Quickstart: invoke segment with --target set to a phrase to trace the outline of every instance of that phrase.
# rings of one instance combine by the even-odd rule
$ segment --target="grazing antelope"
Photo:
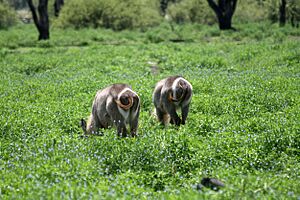
[[[180,76],[172,76],[162,80],[157,83],[153,93],[153,101],[158,119],[164,126],[169,122],[176,125],[176,126],[180,126],[180,124],[184,125],[186,121],[188,115],[190,102],[192,97],[192,86],[187,80]],[[176,110],[181,109],[182,120],[178,115]]]
[[[108,128],[114,125],[117,127],[117,132],[119,136],[126,137],[128,132],[126,126],[128,123],[130,127],[130,132],[132,137],[136,136],[137,132],[138,125],[138,121],[140,109],[140,101],[139,97],[136,92],[133,91],[129,85],[125,84],[114,84],[110,86],[98,91],[93,102],[92,111],[89,118],[87,122],[82,119],[81,124],[83,130],[85,134],[90,134],[97,133],[100,128]]]

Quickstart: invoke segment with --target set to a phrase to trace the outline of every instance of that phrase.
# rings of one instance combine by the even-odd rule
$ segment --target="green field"
[[[185,25],[175,27],[175,32],[165,25],[143,32],[133,31],[115,32],[103,29],[61,30],[57,29],[51,30],[51,41],[37,42],[37,32],[33,25],[22,25],[0,32],[0,199],[141,199],[300,199],[300,30],[287,26],[283,28],[268,23],[236,25],[237,31],[220,32],[217,26]],[[93,99],[97,90],[116,82],[128,83],[139,95],[142,102],[139,127],[137,138],[118,138],[115,129],[104,130],[104,135],[82,138],[79,120],[89,115]],[[153,110],[151,97],[156,82],[168,75],[182,75],[193,84],[194,93],[187,124],[178,128],[171,125],[163,129],[151,114]],[[225,187],[216,192],[206,188],[197,191],[197,185],[203,177],[215,177],[225,182]],[[175,43],[169,41],[179,38],[185,42]],[[157,63],[158,68],[152,68],[149,62]]]

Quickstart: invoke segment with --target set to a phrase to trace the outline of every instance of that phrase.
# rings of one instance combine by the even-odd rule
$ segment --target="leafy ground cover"
[[[45,42],[35,42],[36,33],[33,26],[21,26],[0,32],[0,112],[0,199],[7,199],[67,198],[78,199],[101,198],[142,199],[197,199],[201,198],[230,199],[300,199],[300,121],[300,63],[299,59],[300,51],[299,29],[288,27],[284,29],[265,23],[261,25],[256,24],[240,25],[238,32],[221,32],[214,27],[192,25],[176,26],[177,33],[171,32],[168,27],[164,26],[141,33],[133,31],[114,32],[99,29],[71,30],[52,30],[52,40]],[[114,82],[125,82],[131,84],[134,90],[140,95],[142,102],[139,131],[139,137],[121,139],[117,137],[114,129],[104,131],[104,136],[81,138],[78,123],[81,118],[88,116],[95,93],[99,89]],[[194,90],[193,98],[187,124],[178,128],[171,126],[163,129],[151,114],[153,110],[151,96],[155,83],[167,75],[181,74],[192,83]],[[203,177],[215,177],[223,181],[226,187],[217,192],[205,188],[197,191],[197,185]],[[183,43],[173,43],[168,41],[175,38],[184,39]],[[155,67],[148,63],[157,63]]]

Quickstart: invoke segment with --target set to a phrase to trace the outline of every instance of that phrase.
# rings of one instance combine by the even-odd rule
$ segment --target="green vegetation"
[[[298,25],[299,27],[300,17],[300,1],[294,0],[287,0],[286,3],[287,3],[286,10],[286,19],[292,23],[293,19],[295,24],[295,21]],[[274,0],[270,0],[266,2],[266,5],[268,5],[268,19],[269,19],[274,22],[277,22],[279,18],[278,14],[278,10],[281,1]]]
[[[16,13],[14,11],[7,3],[3,2],[0,1],[0,29],[6,28],[15,24],[16,22]]]
[[[53,28],[51,41],[36,41],[36,30],[32,24],[20,26],[0,31],[0,183],[0,199],[101,199],[105,198],[142,199],[299,199],[300,195],[300,120],[300,61],[300,31],[289,26],[282,28],[266,23],[258,24],[236,25],[237,31],[220,32],[217,26],[192,25],[174,26],[173,32],[167,23],[144,32],[130,31],[114,32],[106,29],[58,30]],[[94,96],[97,90],[114,82],[125,82],[131,84],[134,90],[140,95],[142,102],[139,131],[139,138],[118,138],[114,129],[104,130],[104,135],[85,138],[80,137],[79,120],[89,114]],[[167,75],[181,74],[193,84],[194,94],[187,124],[178,128],[171,126],[163,129],[151,114],[153,110],[151,96],[155,83]],[[217,192],[205,188],[199,192],[196,187],[203,177],[216,177],[225,183],[226,187]],[[151,68],[149,62],[157,63],[158,69]],[[171,43],[172,38],[185,41],[180,43]]]
[[[201,0],[182,0],[184,1],[179,1],[176,3],[170,3],[166,12],[170,16],[170,20],[177,23],[181,23],[188,22],[206,24],[211,24],[216,22],[216,18],[215,15],[209,6],[206,0],[205,1]]]
[[[116,30],[133,29],[137,28],[144,31],[148,27],[156,26],[164,22],[159,0],[152,1],[140,0],[90,0],[87,2],[83,0],[73,0],[66,3],[61,11],[61,15],[54,23],[56,27],[65,28],[73,27],[77,28],[88,27],[101,27],[110,28]],[[182,24],[183,23],[187,23],[210,24],[217,23],[217,19],[214,12],[209,6],[206,0],[169,0],[165,17],[169,22]],[[239,1],[237,4],[237,8],[233,18],[234,25],[238,22],[259,22],[263,20],[270,20],[274,22],[278,21],[280,0],[267,0],[263,1],[259,0],[248,0],[246,1]],[[286,10],[287,14],[286,18],[288,22],[294,23],[294,25],[299,25],[300,17],[300,1],[292,0],[287,0],[287,6]]]
[[[163,20],[159,13],[159,2],[142,0],[144,1],[129,0],[125,1],[115,0],[92,0],[88,1],[82,0],[74,0],[66,3],[62,10],[61,15],[57,23],[58,26],[62,28],[69,27],[79,28],[86,27],[101,27],[110,28],[116,30],[130,29],[137,28],[141,28],[141,29],[152,26],[157,25]]]

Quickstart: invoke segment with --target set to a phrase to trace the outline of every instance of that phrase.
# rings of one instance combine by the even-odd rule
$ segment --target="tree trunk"
[[[281,4],[279,10],[279,22],[280,26],[284,26],[286,22],[286,0],[281,0]]]
[[[231,17],[227,16],[220,16],[222,17],[218,17],[219,25],[220,30],[225,30],[234,29],[231,24]]]
[[[58,17],[59,15],[59,11],[60,13],[61,8],[64,4],[64,0],[55,0],[54,7],[55,16]]]
[[[176,3],[176,0],[160,0],[160,12],[162,16],[165,16],[166,14],[167,9],[170,2],[175,3]]]
[[[231,21],[236,8],[237,0],[219,0],[217,5],[214,1],[215,0],[207,0],[210,7],[212,8],[216,15],[218,19],[219,25],[220,30],[226,30],[231,29],[235,30],[232,26],[232,25]]]
[[[34,22],[38,30],[39,34],[38,40],[46,40],[50,38],[49,27],[49,22],[47,8],[48,4],[48,0],[39,0],[38,10],[39,16],[37,16],[36,10],[32,2],[32,0],[27,0],[28,4],[32,14]]]
[[[40,40],[45,40],[49,39],[49,23],[48,14],[47,10],[48,0],[40,0],[39,3],[38,9],[39,13],[40,23],[40,27],[39,34],[40,32],[39,39]]]
[[[168,5],[168,0],[160,0],[160,8],[162,16],[165,16]]]

